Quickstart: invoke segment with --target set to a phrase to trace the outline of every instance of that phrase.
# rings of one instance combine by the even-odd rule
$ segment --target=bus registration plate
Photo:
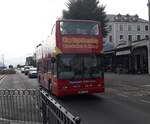
[[[88,93],[88,91],[78,91],[79,94],[83,94]]]

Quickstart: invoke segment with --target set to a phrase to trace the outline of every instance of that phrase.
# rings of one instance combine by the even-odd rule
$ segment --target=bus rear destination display
[[[79,38],[67,37],[63,37],[62,41],[62,45],[64,45],[61,47],[66,48],[81,48],[85,49],[83,48],[88,49],[98,49],[100,45],[99,46],[99,42],[98,39],[94,38]]]

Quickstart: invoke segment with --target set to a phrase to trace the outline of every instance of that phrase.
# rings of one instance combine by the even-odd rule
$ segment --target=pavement
[[[106,73],[105,76],[105,84],[108,91],[110,90],[111,91],[115,91],[121,93],[126,96],[143,97],[143,98],[146,97],[150,97],[150,75],[137,75],[121,74]]]

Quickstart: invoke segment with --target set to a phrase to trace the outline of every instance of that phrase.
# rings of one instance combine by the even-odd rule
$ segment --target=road
[[[81,117],[82,123],[83,124],[137,124],[150,124],[150,76],[146,75],[133,75],[105,74],[105,78],[106,92],[103,94],[84,95],[76,96],[71,96],[62,98],[58,98],[54,97],[58,102],[74,115]],[[24,75],[20,73],[18,73],[14,75],[9,75],[0,81],[0,88],[22,88],[20,89],[29,88],[37,88],[38,86],[36,79],[29,79]]]

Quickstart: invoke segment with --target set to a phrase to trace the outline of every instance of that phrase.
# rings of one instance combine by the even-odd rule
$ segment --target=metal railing
[[[43,120],[43,124],[80,124],[81,121],[79,117],[76,117],[74,116],[63,107],[51,97],[48,93],[43,90],[41,90],[42,106]]]
[[[63,107],[50,96],[45,90],[25,89],[13,89],[15,90],[9,89],[11,90],[5,89],[0,89],[0,124],[8,124],[12,123],[19,124],[80,124],[80,118],[74,116]]]
[[[40,92],[37,90],[30,89],[26,90],[22,89],[23,90],[19,89],[20,90],[16,89],[12,90],[13,89],[7,90],[9,89],[1,89],[0,92],[0,124],[11,123],[9,122],[14,123],[37,124],[42,122],[42,120],[41,115],[39,107],[40,99]]]

